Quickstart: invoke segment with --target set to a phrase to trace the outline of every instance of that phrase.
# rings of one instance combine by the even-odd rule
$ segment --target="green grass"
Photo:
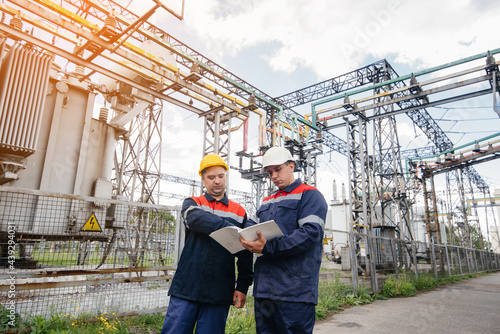
[[[415,286],[411,281],[410,277],[406,275],[400,275],[399,280],[391,276],[385,282],[382,288],[382,295],[386,297],[392,298],[397,297],[406,297],[413,296],[417,290]]]
[[[333,281],[321,281],[318,290],[319,297],[316,309],[316,320],[322,320],[332,314],[340,312],[346,307],[371,303],[375,300],[414,295],[417,290],[427,290],[443,284],[451,283],[478,276],[483,274],[476,274],[461,276],[453,276],[436,280],[433,274],[420,274],[418,280],[408,273],[399,275],[399,280],[391,276],[385,281],[381,294],[372,294],[369,287],[359,287],[358,296],[354,294],[351,287],[341,282],[338,276]],[[19,329],[31,333],[74,333],[83,334],[106,333],[129,334],[145,333],[154,334],[160,333],[164,319],[164,313],[158,313],[120,318],[115,318],[113,314],[104,313],[97,317],[86,315],[80,316],[77,320],[73,315],[67,314],[53,315],[47,319],[42,317],[35,317],[22,319],[16,314],[16,323]],[[226,326],[226,334],[245,334],[255,333],[255,322],[253,308],[253,298],[248,296],[246,305],[239,310],[231,306]],[[3,320],[9,312],[0,306],[0,315]],[[0,323],[0,331],[9,328],[8,323]]]
[[[77,265],[77,255],[73,252],[67,251],[55,252],[51,252],[47,250],[41,251],[35,250],[32,255],[33,259],[42,265],[51,266],[72,266]],[[102,259],[102,253],[95,251],[88,255],[84,262],[85,265],[97,265],[101,263]],[[114,255],[110,255],[106,260],[105,263],[112,264],[116,262],[118,264],[127,266],[131,266],[132,262],[128,256],[121,257],[116,260]],[[142,260],[138,260],[140,266],[151,266],[158,265],[158,259],[143,258]],[[163,259],[167,265],[173,262],[173,255]]]
[[[439,285],[438,281],[435,279],[434,275],[430,274],[420,274],[418,278],[419,279],[414,279],[413,282],[414,285],[417,290],[425,290],[433,288]]]
[[[226,324],[226,334],[236,334],[238,333],[245,334],[256,333],[254,313],[253,309],[254,305],[254,301],[253,297],[248,297],[244,307],[240,309],[231,306]]]
[[[444,284],[456,283],[456,282],[475,277],[486,275],[486,273],[471,274],[460,276],[446,276],[437,278],[432,274],[419,274],[418,279],[412,274],[402,274],[398,280],[393,276],[389,276],[382,288],[382,296],[390,298],[399,297],[407,297],[415,295],[417,291],[428,290]]]
[[[95,317],[85,316],[81,316],[77,319],[68,314],[62,315],[53,315],[48,319],[38,316],[22,320],[18,328],[22,332],[56,334],[66,333],[77,334],[114,333],[120,334],[141,333],[160,333],[161,327],[163,323],[164,315],[160,313],[123,318],[115,318],[113,314],[105,313]]]
[[[81,333],[85,334],[98,333],[115,333],[119,334],[142,333],[159,333],[163,324],[164,317],[164,313],[158,313],[122,318],[114,318],[114,315],[103,314],[100,317],[82,316],[76,320],[71,314],[59,315],[55,315],[47,319],[41,317],[22,319],[20,327],[34,333]],[[339,312],[345,305],[359,304],[372,301],[367,298],[367,294],[360,294],[360,297],[355,297],[352,293],[352,289],[344,284],[339,282],[338,280],[327,282],[320,282],[319,289],[319,302],[316,308],[316,319],[321,320],[333,312]],[[245,306],[239,310],[231,306],[226,325],[226,334],[235,334],[256,333],[253,306],[253,297],[248,297]],[[89,320],[94,320],[94,322],[86,322]]]

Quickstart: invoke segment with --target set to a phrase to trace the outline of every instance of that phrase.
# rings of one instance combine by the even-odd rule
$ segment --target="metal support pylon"
[[[304,170],[304,174],[303,178],[305,183],[309,185],[316,187],[317,183],[317,155],[309,152],[307,155],[305,162],[306,162],[306,169]]]
[[[270,187],[266,187],[266,179],[257,179],[259,180],[254,180],[250,183],[252,183],[251,196],[254,201],[251,210],[247,210],[248,215],[254,215],[257,210],[260,206],[262,199],[266,197],[268,195],[265,191]]]
[[[474,191],[474,190],[471,177],[470,174],[469,169],[465,169],[464,172],[467,178],[468,182],[467,184],[471,192],[470,193],[470,198],[473,202],[475,198]],[[484,240],[481,227],[481,226],[478,219],[477,222],[477,232],[479,237],[480,249],[485,249]],[[478,217],[478,213],[477,209],[473,204],[469,209],[473,217]],[[476,247],[478,246],[476,245],[472,245]]]
[[[427,177],[424,176],[422,179],[423,190],[425,210],[425,219],[427,232],[429,240],[429,243],[434,243],[441,244],[440,228],[439,221],[439,213],[437,208],[436,195],[434,181],[434,177],[432,174]]]
[[[221,114],[221,108],[216,108],[206,113],[204,120],[204,139],[202,156],[213,153],[213,154],[217,154],[226,162],[227,166],[230,166],[230,154],[231,132],[231,114]],[[227,187],[229,190],[229,181],[227,181]],[[202,193],[203,189],[200,189],[200,194]],[[230,171],[228,169],[228,177]]]
[[[463,183],[462,169],[457,169],[446,173],[446,187],[448,207],[448,218],[452,221],[448,224],[455,228],[456,226],[459,233],[459,245],[466,247],[471,247],[471,243],[469,231],[469,227],[467,214],[464,208],[466,204]],[[463,234],[459,232],[463,230]]]
[[[353,281],[357,281],[357,277],[358,271],[363,271],[371,277],[372,288],[375,292],[378,288],[375,273],[375,254],[370,241],[367,240],[372,236],[371,212],[372,210],[370,196],[370,166],[367,147],[367,124],[360,113],[357,120],[353,122],[346,120],[348,162],[349,189],[350,193],[349,200],[349,216],[350,230],[352,237],[350,242],[351,252],[351,258]],[[362,234],[366,234],[367,238],[363,238]]]
[[[374,138],[373,143],[373,157],[372,180],[374,193],[372,205],[371,203],[372,208],[378,207],[381,210],[372,210],[372,222],[373,226],[387,227],[395,227],[404,239],[412,240],[412,233],[409,221],[409,206],[406,194],[406,189],[401,160],[400,149],[395,116],[376,118],[373,124],[374,129],[373,134]],[[374,68],[374,83],[386,81],[390,79],[390,74],[384,63],[382,67],[378,68]],[[374,109],[374,115],[381,115],[388,114],[394,108],[394,104],[380,107]],[[380,94],[393,88],[389,85],[376,88],[373,94]],[[389,96],[377,98],[378,103],[389,98]]]
[[[161,115],[162,109],[162,104],[151,104],[134,118],[129,125],[129,131],[122,136],[124,140],[123,146],[117,146],[115,152],[115,176],[118,185],[117,194],[127,196],[130,201],[137,201],[153,203],[158,203],[160,194],[162,127],[162,119]]]
[[[350,194],[349,198],[351,230],[361,231],[362,229],[371,227],[370,217],[371,213],[371,201],[369,200],[370,192],[370,188],[369,163],[367,147],[367,133],[366,123],[359,117],[356,122],[346,121],[348,156],[348,174],[349,190]]]

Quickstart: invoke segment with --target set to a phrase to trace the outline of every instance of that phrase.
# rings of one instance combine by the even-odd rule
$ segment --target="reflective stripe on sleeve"
[[[316,215],[310,215],[306,217],[299,220],[298,221],[299,227],[301,227],[306,223],[315,223],[320,225],[323,231],[325,227],[325,223],[323,219]]]
[[[189,206],[184,212],[183,216],[184,220],[187,220],[187,214],[192,211],[194,210],[198,210],[203,208],[199,206],[191,205],[193,206]]]

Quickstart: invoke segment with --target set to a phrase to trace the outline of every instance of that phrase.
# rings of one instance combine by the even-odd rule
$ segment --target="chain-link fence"
[[[4,187],[0,187],[0,280],[1,302],[6,308],[14,306],[16,312],[22,316],[37,316],[66,315],[78,317],[84,315],[91,317],[106,314],[125,315],[165,311],[168,304],[168,283],[175,267],[179,250],[178,226],[179,208],[109,199],[66,195]]]
[[[500,270],[500,254],[488,251],[448,245],[443,245],[363,234],[363,233],[335,231],[333,239],[348,240],[336,249],[334,244],[328,250],[327,258],[341,262],[341,269],[345,271],[351,271],[353,289],[357,291],[360,285],[370,285],[372,291],[380,291],[386,278],[390,275],[394,275],[398,279],[400,274],[416,278],[421,274],[432,274],[436,279],[453,276]]]
[[[182,234],[179,227],[180,208],[110,199],[66,195],[0,186],[0,302],[8,309],[14,309],[21,317],[63,315],[78,318],[83,315],[90,318],[112,313],[116,316],[132,315],[165,311],[168,305],[168,286],[180,253]],[[337,242],[330,247],[328,257],[336,262],[336,273],[323,271],[320,279],[335,280],[340,277],[341,281],[357,291],[360,286],[370,286],[373,291],[380,291],[384,281],[388,276],[432,274],[437,278],[448,276],[500,270],[500,254],[455,246],[431,244],[375,235],[336,231],[331,239]]]

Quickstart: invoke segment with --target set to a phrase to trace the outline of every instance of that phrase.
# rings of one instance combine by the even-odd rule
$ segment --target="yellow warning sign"
[[[94,213],[92,213],[92,214],[82,228],[81,231],[89,231],[102,232],[102,230]]]

